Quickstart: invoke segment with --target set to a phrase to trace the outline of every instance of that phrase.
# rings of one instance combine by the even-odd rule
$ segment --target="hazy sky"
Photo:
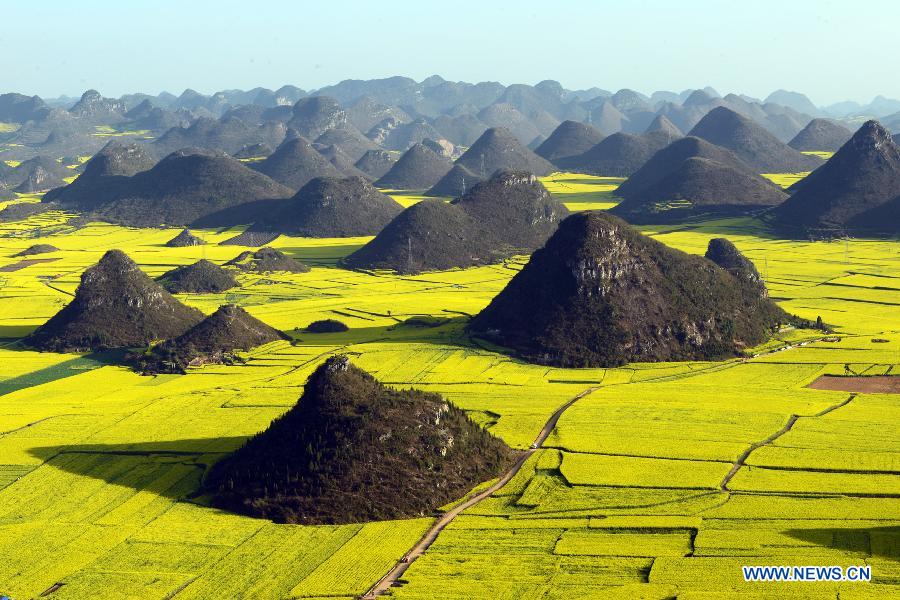
[[[529,83],[554,78],[570,89],[597,86],[614,91],[625,86],[646,93],[659,89],[679,90],[711,85],[722,93],[734,92],[763,97],[779,87],[806,93],[818,105],[849,99],[867,102],[877,94],[900,98],[900,4],[895,0],[852,2],[833,0],[718,0],[517,1],[347,0],[240,0],[19,0],[3,2],[3,25],[0,34],[0,89],[44,96],[76,95],[92,87],[111,97],[128,92],[180,92],[187,86],[206,93],[228,88],[277,87],[289,83],[308,90],[350,78],[365,79],[402,74],[419,80],[436,73],[451,80]]]

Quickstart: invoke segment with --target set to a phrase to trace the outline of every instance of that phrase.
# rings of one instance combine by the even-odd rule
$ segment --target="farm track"
[[[602,387],[598,385],[586,389],[565,403],[552,414],[543,427],[529,450],[525,451],[507,472],[494,484],[441,515],[422,537],[387,574],[375,583],[361,598],[365,600],[373,599],[384,594],[399,581],[405,572],[415,560],[422,556],[447,526],[464,511],[478,504],[501,489],[519,472],[526,461],[538,449],[542,448],[544,443],[556,426],[562,415],[579,400]],[[769,443],[789,431],[798,417],[792,414],[787,425],[783,428],[762,442],[753,445],[740,458],[721,484],[723,490],[727,490],[727,484],[738,471],[752,451],[758,447]],[[646,380],[692,377],[708,371],[736,366],[749,361],[750,357],[728,363],[724,366],[716,365],[676,377],[670,375]],[[755,358],[803,346],[821,340],[817,338],[788,345],[752,356]],[[853,397],[838,405],[830,408],[814,416],[820,416],[847,404]],[[614,385],[629,385],[624,383]]]
[[[582,398],[597,390],[600,386],[594,386],[586,389],[565,403],[553,413],[544,425],[533,443],[531,448],[522,453],[509,470],[496,482],[486,489],[473,496],[441,515],[409,552],[383,577],[362,596],[364,600],[378,597],[394,586],[413,562],[425,553],[445,528],[464,511],[476,505],[504,487],[521,469],[525,462],[540,448],[555,428],[564,412]]]
[[[746,463],[746,461],[753,452],[759,448],[770,444],[790,431],[796,422],[801,418],[816,418],[821,417],[848,404],[855,398],[857,394],[851,394],[847,399],[837,404],[831,406],[813,415],[800,415],[792,414],[783,427],[760,442],[756,442],[750,445],[750,447],[741,454],[721,483],[719,488],[723,491],[729,492],[728,485],[733,478]]]

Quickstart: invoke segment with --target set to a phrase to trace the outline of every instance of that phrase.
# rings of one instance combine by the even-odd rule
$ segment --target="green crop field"
[[[208,314],[230,301],[294,338],[255,348],[241,365],[208,365],[183,375],[141,376],[102,357],[31,352],[14,343],[69,302],[82,272],[110,248],[122,248],[151,276],[203,258],[222,264],[246,248],[216,245],[241,230],[196,230],[208,245],[171,249],[164,245],[178,230],[132,229],[97,222],[75,230],[65,213],[53,212],[0,226],[0,557],[0,593],[15,599],[36,597],[54,587],[51,598],[347,598],[362,595],[408,551],[432,523],[433,516],[390,522],[333,526],[282,525],[212,509],[195,493],[207,468],[286,411],[297,400],[307,377],[325,357],[341,351],[386,384],[439,392],[513,447],[527,449],[552,413],[577,395],[588,392],[565,412],[543,446],[503,488],[454,519],[390,593],[401,598],[891,598],[900,596],[900,399],[897,395],[816,390],[806,387],[821,374],[886,374],[900,370],[900,242],[859,239],[811,242],[778,239],[749,217],[642,229],[668,245],[702,255],[710,238],[725,236],[754,261],[774,297],[786,310],[810,320],[820,316],[835,332],[825,341],[820,332],[788,329],[742,358],[719,362],[633,364],[614,369],[566,369],[529,365],[475,344],[464,335],[465,321],[488,303],[528,259],[524,256],[493,266],[411,276],[342,270],[335,265],[369,238],[315,239],[280,237],[272,245],[314,267],[308,274],[239,274],[240,287],[222,294],[179,296]],[[872,565],[873,583],[744,584],[740,567],[744,565]],[[572,210],[609,208],[618,179],[556,174],[544,181]],[[21,259],[10,256],[40,241],[60,248],[43,262],[5,271]],[[304,333],[310,321],[337,318],[351,327],[344,333]],[[800,176],[771,177],[783,185]],[[404,205],[421,197],[403,193]]]

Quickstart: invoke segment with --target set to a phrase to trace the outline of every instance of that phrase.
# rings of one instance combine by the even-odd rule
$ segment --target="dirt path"
[[[756,450],[773,442],[790,431],[796,422],[801,418],[818,418],[849,404],[857,395],[852,393],[847,399],[837,404],[831,406],[813,415],[800,415],[792,414],[782,428],[766,438],[762,441],[751,444],[749,448],[740,455],[729,472],[720,484],[721,491],[730,491],[727,486],[740,469],[744,466],[748,457]]]
[[[593,386],[581,392],[556,410],[548,419],[531,446],[497,482],[440,516],[410,551],[383,577],[370,588],[361,598],[366,599],[373,599],[383,594],[395,585],[412,563],[424,554],[440,534],[459,514],[476,505],[502,488],[520,471],[526,460],[540,448],[555,428],[562,414],[580,399],[597,390],[601,386]],[[743,465],[750,453],[758,447],[770,443],[791,429],[798,416],[792,415],[785,427],[765,440],[751,446],[739,459],[721,484],[722,489],[726,489],[727,484]],[[812,339],[758,354],[754,358],[806,345],[819,340]],[[734,363],[739,364],[751,359],[749,357]]]
[[[723,480],[720,485],[720,489],[724,491],[729,491],[727,486],[740,469],[744,466],[747,459],[753,451],[761,447],[768,445],[791,430],[793,426],[800,417],[792,413],[782,428],[763,440],[752,444],[739,457]]]
[[[363,599],[372,599],[385,593],[398,581],[413,562],[425,553],[444,529],[458,516],[466,510],[476,505],[502,488],[519,472],[524,464],[543,444],[555,428],[563,413],[580,399],[597,390],[600,386],[595,386],[582,391],[555,411],[546,422],[530,448],[521,455],[507,472],[494,484],[441,515],[409,552],[383,577],[362,596]]]

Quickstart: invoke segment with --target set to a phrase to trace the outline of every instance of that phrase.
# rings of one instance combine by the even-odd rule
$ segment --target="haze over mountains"
[[[200,146],[237,154],[248,143],[276,147],[291,129],[311,142],[339,147],[356,162],[367,150],[380,147],[401,152],[426,139],[443,138],[456,145],[469,146],[490,127],[505,127],[525,145],[549,136],[562,121],[586,123],[604,135],[644,132],[657,116],[663,116],[681,132],[690,131],[713,107],[726,107],[753,120],[783,142],[789,142],[812,118],[827,117],[857,124],[872,116],[900,132],[900,101],[879,97],[865,107],[851,103],[819,108],[801,94],[779,90],[762,101],[736,94],[719,95],[715,90],[658,91],[648,96],[631,90],[567,90],[555,81],[544,81],[535,85],[451,82],[435,76],[419,83],[401,76],[368,81],[348,80],[310,92],[289,85],[279,89],[227,90],[207,96],[187,89],[180,96],[133,94],[113,99],[89,89],[80,99],[49,101],[14,93],[0,95],[0,122],[19,124],[18,131],[1,134],[5,139],[22,145],[9,158],[31,157],[40,149],[58,156],[80,146],[98,150],[106,141],[97,135],[96,126],[111,126],[124,131],[145,131],[154,138],[155,156],[160,157],[185,146]]]
[[[777,225],[794,233],[812,230],[822,230],[835,234],[842,234],[846,231],[860,231],[893,235],[900,233],[900,149],[883,126],[876,121],[868,121],[837,152],[828,162],[792,187],[793,196],[772,211]]]
[[[827,154],[841,148],[857,127],[859,112],[836,117],[837,110],[817,107],[801,94],[780,90],[761,101],[739,94],[722,95],[710,88],[644,95],[633,90],[567,90],[552,80],[534,85],[450,82],[436,76],[421,82],[397,77],[378,80],[342,82],[310,93],[291,86],[277,90],[225,91],[208,97],[188,89],[179,96],[135,94],[111,99],[92,89],[66,107],[54,106],[39,98],[12,94],[0,95],[0,160],[0,197],[46,193],[40,206],[6,208],[1,219],[60,208],[92,218],[130,226],[254,226],[240,241],[270,241],[270,234],[329,236],[376,235],[399,214],[399,207],[376,189],[414,190],[442,198],[460,198],[501,170],[523,171],[540,177],[559,170],[610,177],[630,177],[615,194],[625,200],[616,212],[634,222],[675,221],[711,214],[753,214],[781,203],[786,195],[759,174],[810,172],[824,165]],[[446,221],[464,247],[474,232],[467,216],[435,204],[425,204],[402,218]],[[412,270],[495,260],[492,242],[471,248],[449,261],[422,260]],[[868,108],[883,114],[895,105],[883,97]],[[401,270],[397,248],[392,259],[372,262]],[[885,114],[886,131],[900,122],[900,112]],[[305,187],[313,181],[330,181],[315,194]],[[94,156],[85,166],[76,157]]]

